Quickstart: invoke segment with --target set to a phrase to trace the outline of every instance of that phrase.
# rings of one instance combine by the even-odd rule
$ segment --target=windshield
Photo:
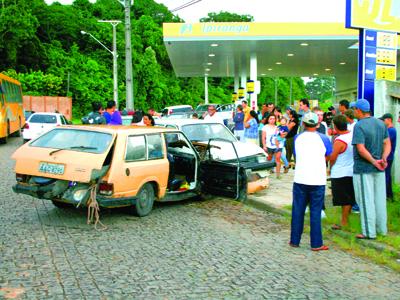
[[[208,110],[208,106],[210,105],[206,104],[208,105],[199,105],[196,109],[196,111],[207,111]]]
[[[30,117],[29,122],[32,123],[44,123],[53,124],[57,123],[57,117],[54,115],[36,114],[34,114]]]
[[[85,130],[67,129],[62,129],[60,128],[49,131],[31,143],[30,146],[47,148],[64,149],[75,151],[95,153],[103,153],[108,147],[112,140],[112,136],[111,134],[94,131]]]
[[[207,141],[211,138],[215,138],[224,139],[229,141],[236,142],[237,140],[229,130],[224,125],[220,124],[188,124],[182,126],[182,130],[187,136],[191,141]]]

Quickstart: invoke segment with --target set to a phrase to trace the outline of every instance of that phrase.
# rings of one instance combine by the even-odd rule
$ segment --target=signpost
[[[347,0],[346,5],[346,27],[359,29],[360,33],[359,38],[359,44],[358,85],[358,98],[363,98],[369,101],[371,106],[371,112],[374,113],[374,81],[380,79],[396,81],[397,76],[396,72],[397,64],[397,33],[400,32],[400,0],[363,1],[355,0]]]

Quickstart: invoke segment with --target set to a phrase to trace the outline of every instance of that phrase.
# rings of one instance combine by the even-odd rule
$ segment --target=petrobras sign
[[[346,28],[360,28],[371,29],[379,31],[400,32],[400,0],[346,0]]]

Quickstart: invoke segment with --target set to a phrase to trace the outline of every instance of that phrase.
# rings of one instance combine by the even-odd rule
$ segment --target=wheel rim
[[[146,212],[151,209],[152,205],[152,198],[154,198],[152,188],[149,186],[144,186],[140,193],[136,204],[137,208],[140,212]]]

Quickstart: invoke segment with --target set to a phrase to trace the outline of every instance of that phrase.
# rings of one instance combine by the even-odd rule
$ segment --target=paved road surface
[[[289,230],[279,217],[269,213],[242,206],[233,201],[218,199],[202,202],[190,201],[156,206],[151,215],[145,218],[137,218],[129,215],[123,210],[101,210],[102,221],[108,226],[108,231],[98,232],[86,224],[86,210],[59,210],[48,201],[43,201],[12,193],[11,186],[14,182],[13,162],[8,158],[21,142],[15,138],[0,147],[0,238],[0,297],[18,295],[22,299],[179,299],[343,299],[400,299],[400,274],[348,254],[334,247],[329,251],[318,253],[310,252],[307,237],[298,250],[287,246]]]

